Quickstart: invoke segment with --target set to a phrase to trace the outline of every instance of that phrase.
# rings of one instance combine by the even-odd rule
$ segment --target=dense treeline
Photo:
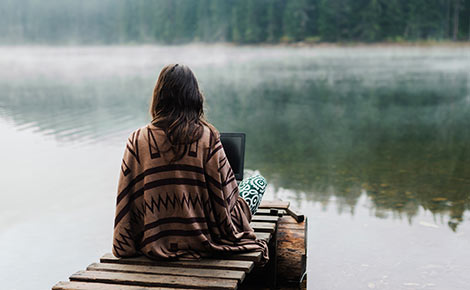
[[[61,0],[0,0],[0,43],[124,43],[135,42],[182,43],[194,41],[211,42],[220,41],[242,43],[271,43],[301,41],[313,42],[322,41],[334,42],[355,41],[373,42],[379,41],[450,40],[470,40],[470,0],[196,0],[107,0],[85,1]]]

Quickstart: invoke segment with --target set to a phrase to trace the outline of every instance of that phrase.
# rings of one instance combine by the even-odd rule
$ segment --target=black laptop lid
[[[236,180],[242,180],[243,178],[244,163],[245,147],[245,133],[221,133],[221,141],[225,152],[232,169],[235,175]]]

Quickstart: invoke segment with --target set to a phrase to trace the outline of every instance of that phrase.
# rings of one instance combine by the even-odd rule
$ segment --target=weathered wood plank
[[[156,287],[148,287],[142,286],[126,285],[99,283],[86,282],[68,281],[66,282],[62,281],[57,283],[57,284],[53,286],[52,290],[169,290],[182,289],[180,288]],[[191,289],[197,289],[196,287]],[[188,290],[191,288],[186,288]]]
[[[220,290],[237,289],[238,284],[237,280],[211,278],[191,277],[151,274],[153,275],[132,273],[95,271],[80,271],[69,277],[71,281],[85,281],[105,283],[130,285],[145,286],[172,287],[206,289],[216,289]]]
[[[286,214],[286,211],[282,209],[278,209],[262,208],[258,208],[257,212],[256,210],[256,215],[260,215],[281,216]]]
[[[305,218],[305,216],[297,209],[291,206],[290,207],[286,209],[287,213],[288,214],[294,218],[297,222],[303,222]]]
[[[274,208],[287,210],[285,209],[289,208],[290,203],[289,201],[275,200],[263,200],[260,204],[259,208]]]
[[[118,263],[122,264],[145,265],[165,266],[180,267],[194,268],[195,267],[202,269],[212,269],[231,270],[242,271],[246,273],[251,271],[254,263],[251,261],[227,260],[210,259],[192,260],[153,260],[143,256],[128,258],[118,258],[114,257],[111,253],[107,253],[101,257],[100,262],[103,263]]]
[[[270,222],[274,223],[278,222],[279,218],[280,218],[279,216],[261,215],[254,215],[252,219],[252,222]]]
[[[265,222],[254,222],[250,223],[251,227],[257,232],[265,232],[274,233],[276,226],[276,224],[275,223]]]
[[[86,270],[91,271],[98,271],[121,272],[131,273],[173,275],[178,276],[202,277],[211,278],[230,279],[242,282],[245,277],[245,272],[241,271],[232,271],[212,269],[189,268],[158,266],[135,265],[131,265],[111,263],[93,263],[88,266]]]
[[[221,259],[234,260],[251,261],[255,262],[259,262],[261,259],[262,253],[258,251],[253,251],[251,252],[247,252],[236,254],[231,253],[226,255],[221,255],[220,257]]]

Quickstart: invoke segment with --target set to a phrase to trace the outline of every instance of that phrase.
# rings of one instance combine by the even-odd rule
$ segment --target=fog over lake
[[[255,170],[265,176],[269,184],[265,199],[281,198],[289,201],[308,215],[308,289],[469,289],[470,281],[470,137],[470,46],[405,47],[399,46],[326,46],[304,47],[274,46],[187,45],[177,46],[0,46],[0,107],[1,159],[0,224],[0,279],[3,289],[47,289],[111,250],[112,232],[118,173],[126,139],[133,130],[149,123],[148,106],[155,82],[162,67],[171,62],[188,64],[197,76],[206,101],[206,117],[222,132],[245,132],[247,145],[245,167],[249,173]]]

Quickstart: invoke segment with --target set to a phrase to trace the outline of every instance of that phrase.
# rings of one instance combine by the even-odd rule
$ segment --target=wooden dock
[[[268,240],[270,255],[270,261],[266,266],[259,268],[254,265],[261,260],[261,252],[250,252],[220,256],[195,260],[152,260],[144,256],[129,258],[116,258],[110,253],[104,254],[100,259],[99,263],[92,263],[84,270],[79,271],[69,277],[69,281],[59,282],[53,286],[52,290],[94,290],[98,289],[109,290],[121,289],[125,290],[164,289],[261,289],[300,289],[306,268],[306,221],[303,215],[292,209],[287,201],[263,201],[257,213],[253,217],[251,225],[259,239]]]

